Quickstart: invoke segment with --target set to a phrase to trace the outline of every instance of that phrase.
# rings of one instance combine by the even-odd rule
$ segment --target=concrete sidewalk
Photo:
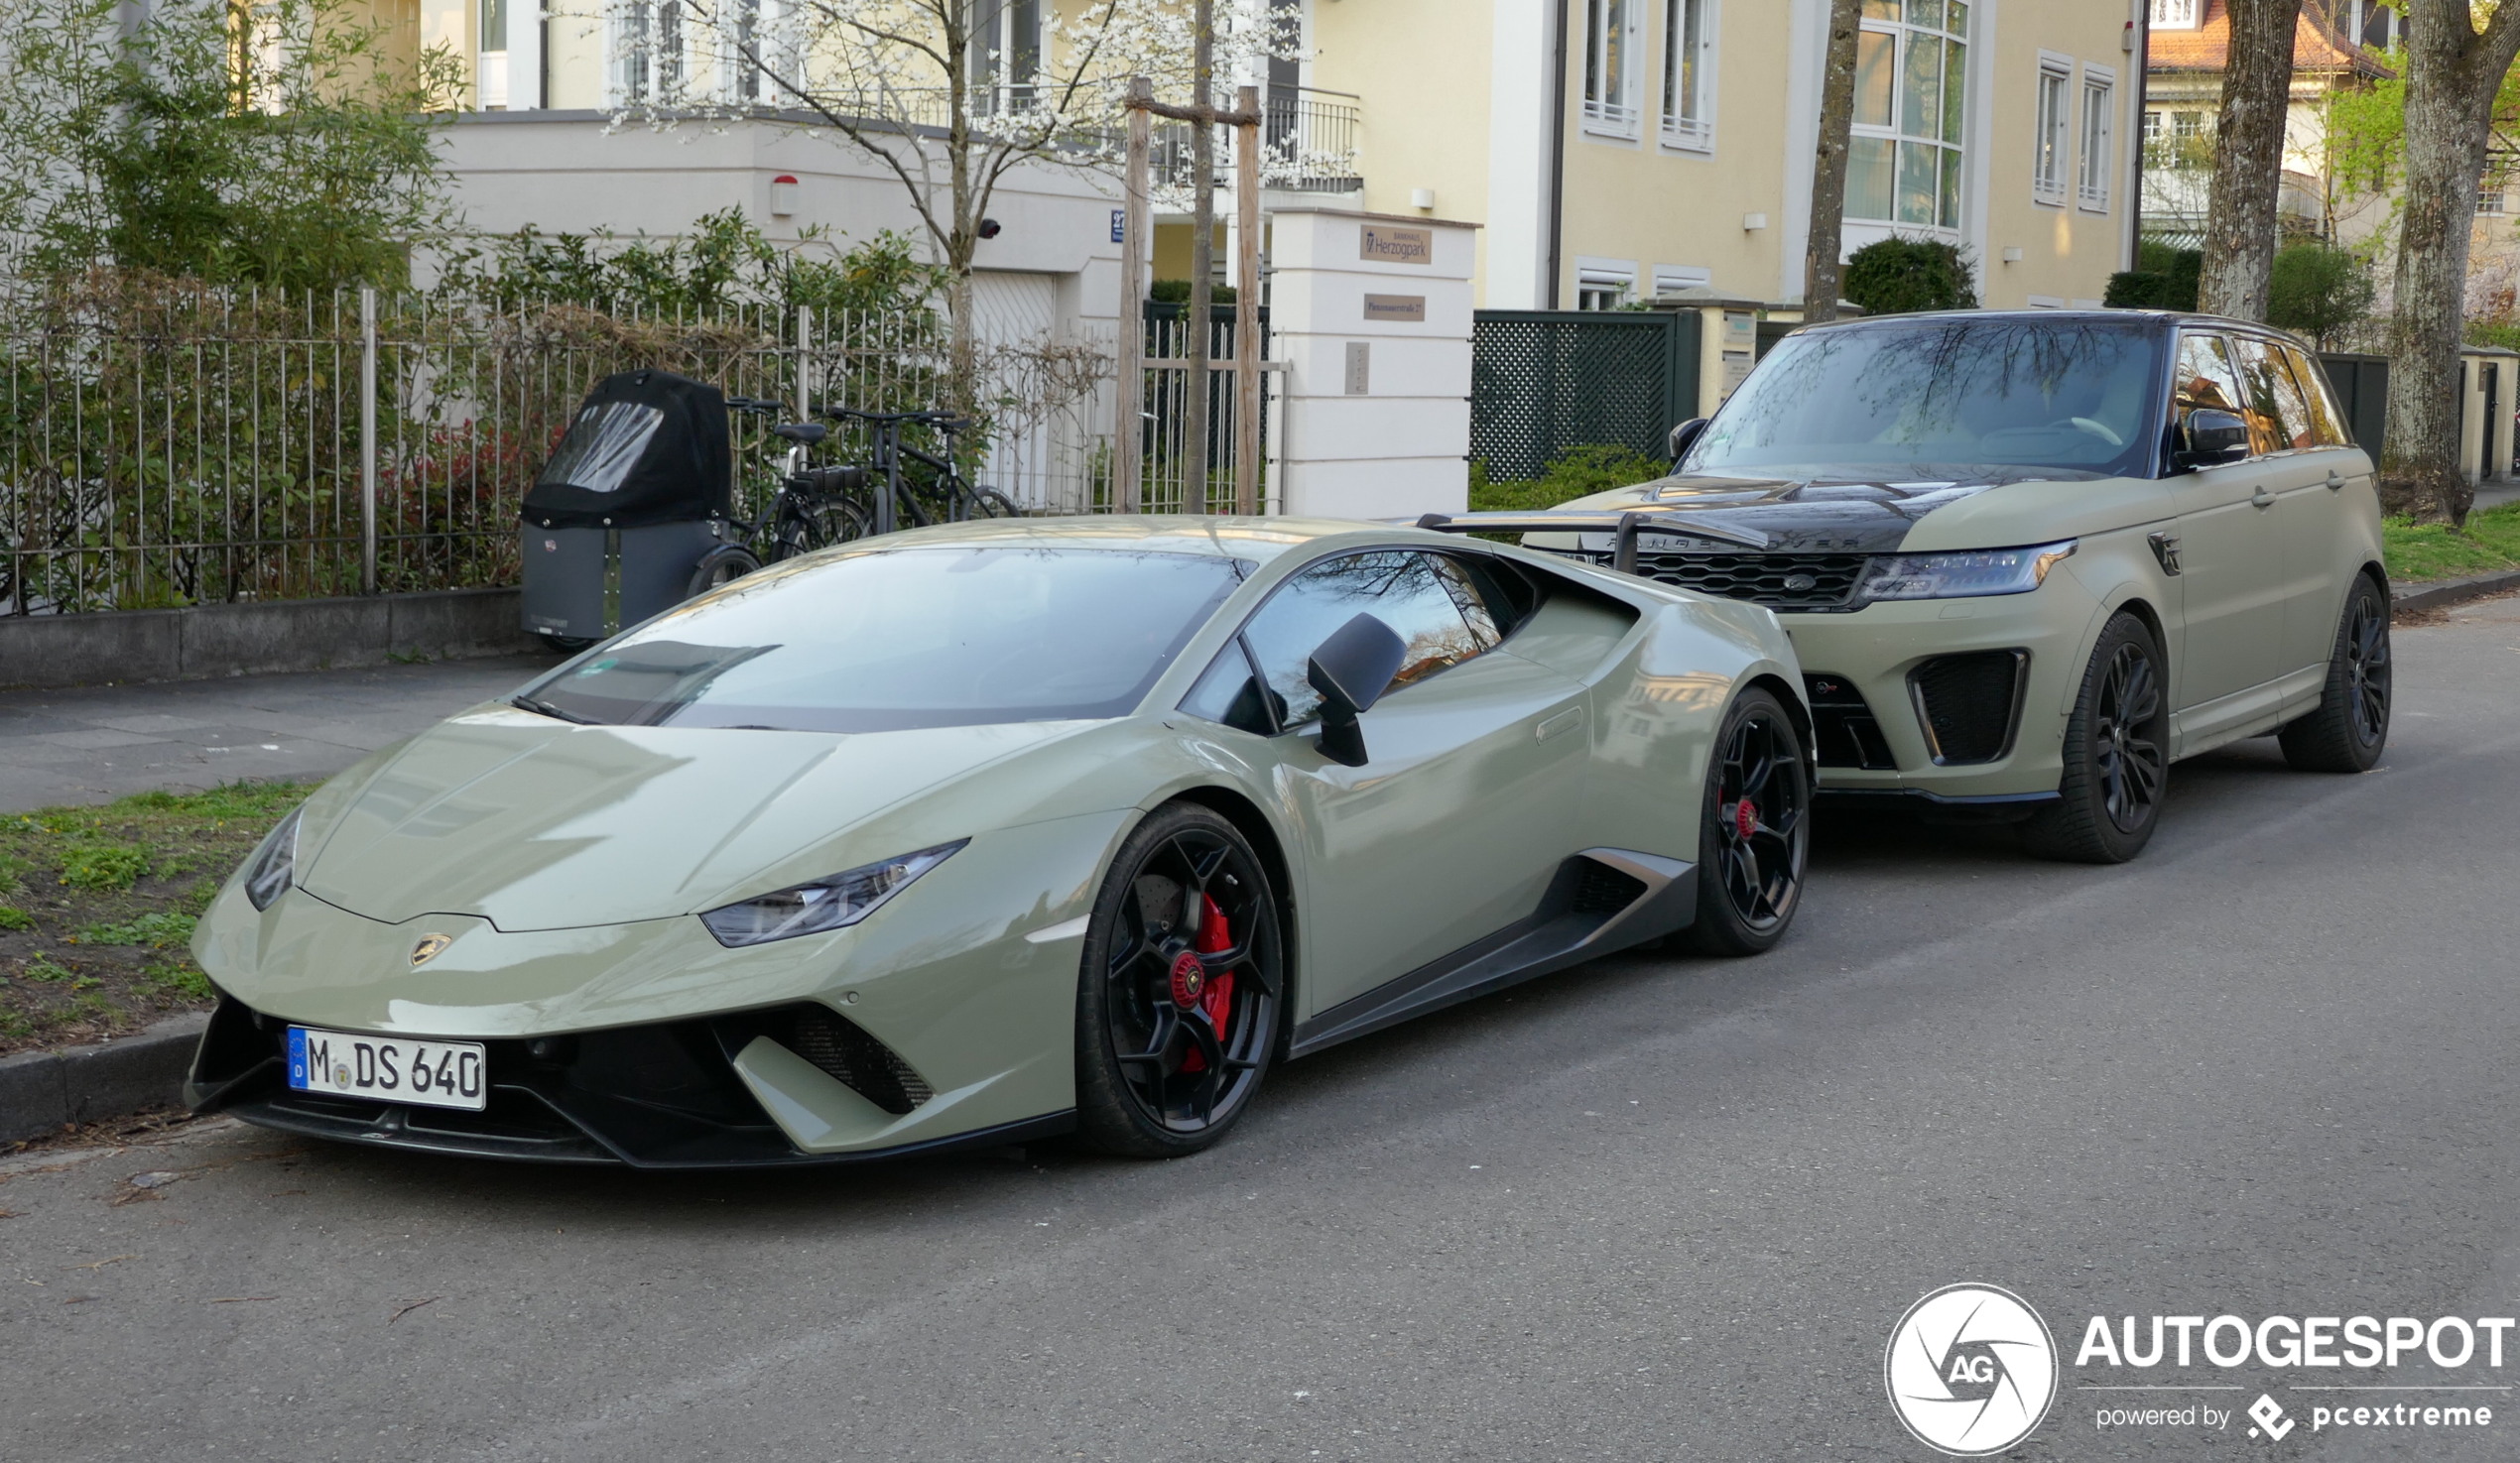
[[[554,656],[523,656],[189,681],[0,693],[0,812],[66,803],[92,803],[156,789],[203,789],[239,779],[323,778],[475,702],[507,693],[533,674],[558,663]]]

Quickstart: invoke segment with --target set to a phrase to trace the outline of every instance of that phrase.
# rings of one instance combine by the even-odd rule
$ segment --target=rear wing
[[[1697,515],[1646,506],[1624,509],[1543,510],[1524,512],[1476,512],[1452,515],[1429,513],[1413,521],[1416,528],[1445,533],[1608,533],[1615,536],[1611,567],[1622,573],[1636,572],[1638,537],[1644,532],[1700,539],[1752,549],[1769,549],[1771,540],[1757,531],[1692,522]]]

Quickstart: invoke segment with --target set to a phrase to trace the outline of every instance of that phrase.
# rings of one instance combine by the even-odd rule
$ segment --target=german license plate
[[[425,1106],[481,1111],[487,1106],[483,1047],[480,1043],[347,1034],[293,1026],[288,1031],[288,1083],[293,1090]]]

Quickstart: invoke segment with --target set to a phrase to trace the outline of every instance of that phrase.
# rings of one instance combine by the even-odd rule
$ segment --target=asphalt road
[[[2165,828],[2143,861],[2112,870],[2030,863],[1999,837],[1896,825],[1831,831],[1796,937],[1760,961],[1614,958],[1293,1065],[1233,1141],[1202,1158],[1152,1166],[1013,1150],[851,1172],[730,1180],[542,1171],[315,1147],[219,1124],[166,1147],[21,1160],[0,1187],[0,1458],[463,1459],[1923,1459],[1883,1398],[1884,1341],[1917,1296],[1956,1280],[2001,1283],[2038,1306],[2071,1358],[2089,1314],[2520,1316],[2520,600],[2400,634],[2401,713],[2385,769],[2358,779],[2291,774],[2264,741],[2178,768]],[[2520,1334],[2503,1372],[2356,1374],[2160,1368],[2133,1381],[2241,1388],[2206,1394],[2089,1394],[2106,1369],[2067,1369],[2060,1402],[2014,1457],[2520,1457],[2520,1402],[2483,1430],[2313,1432],[2302,1383],[2501,1386],[2520,1369]],[[2100,1404],[2243,1407],[2263,1390],[2297,1422],[2283,1442],[2192,1426],[2100,1431]]]

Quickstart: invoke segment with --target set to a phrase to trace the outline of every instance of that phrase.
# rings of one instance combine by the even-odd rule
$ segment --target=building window
[[[1637,101],[1637,14],[1644,0],[1587,0],[1584,68],[1583,116],[1587,129],[1631,138],[1637,134],[1640,111]]]
[[[2505,211],[2506,196],[2502,180],[2489,177],[2482,181],[2474,211],[2480,215],[2502,215]]]
[[[2113,165],[2112,135],[2113,119],[2113,70],[2087,64],[2082,68],[2080,154],[2077,193],[2081,207],[2105,212],[2109,202],[2111,169]]]
[[[2069,97],[2071,61],[2042,53],[2037,80],[2033,192],[2038,202],[2061,204],[2065,201],[2067,174],[2071,150]]]
[[[2200,0],[2151,0],[2151,24],[2154,28],[2169,29],[2194,29],[2198,26],[2201,7]]]
[[[614,10],[615,83],[620,103],[669,103],[680,99],[684,83],[687,37],[682,0],[626,0]]]
[[[1596,312],[1623,308],[1633,298],[1637,275],[1635,262],[1592,259],[1577,259],[1576,309]]]
[[[1029,110],[1033,104],[1041,62],[1042,16],[1040,0],[975,0],[971,36],[970,87],[975,114],[986,115]]]
[[[1704,267],[1655,265],[1653,273],[1654,294],[1657,298],[1678,296],[1689,290],[1711,289],[1711,271]]]
[[[1858,38],[1856,100],[1848,162],[1845,210],[1848,219],[1952,230],[1959,228],[1969,5],[1960,0],[1863,0],[1863,26]]]
[[[1713,143],[1713,87],[1715,64],[1715,0],[1667,0],[1666,49],[1662,103],[1661,133],[1665,144],[1698,150],[1710,150]]]

